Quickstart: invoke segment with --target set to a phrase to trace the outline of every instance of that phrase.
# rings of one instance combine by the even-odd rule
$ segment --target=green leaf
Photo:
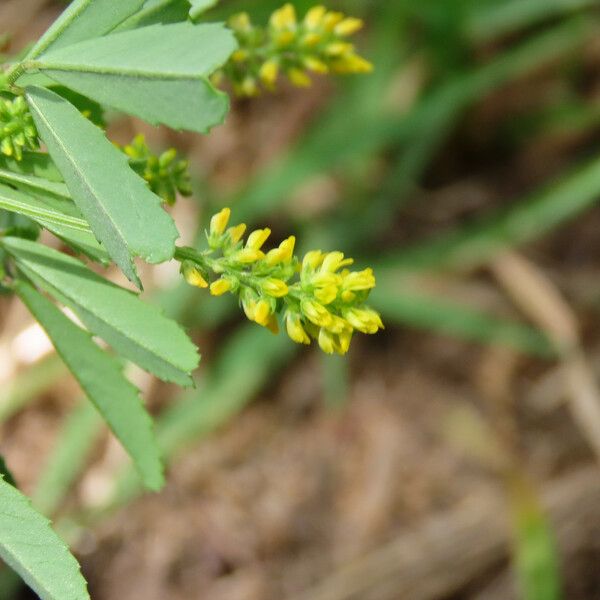
[[[141,10],[129,18],[116,28],[114,32],[138,28],[160,23],[166,24],[187,21],[189,10],[189,4],[188,0],[147,0],[145,4]]]
[[[219,0],[188,0],[191,5],[191,8],[189,13],[192,20],[194,20],[210,9],[217,5],[219,2]]]
[[[16,159],[4,156],[0,156],[0,166],[3,170],[26,175],[32,175],[55,182],[63,182],[62,176],[54,164],[50,156],[45,153],[24,151],[22,161],[17,161]]]
[[[101,36],[111,31],[123,21],[141,8],[146,0],[75,0],[60,16],[39,40],[28,54],[27,58],[35,58],[50,49],[54,50],[84,40]]]
[[[228,96],[216,90],[208,80],[209,76],[228,59],[236,46],[234,35],[220,24],[194,25],[190,23],[166,24],[117,33],[101,38],[85,41],[45,54],[31,64],[32,68],[39,69],[56,81],[94,100],[139,117],[152,124],[164,124],[172,128],[203,132],[223,121],[228,108]]]
[[[178,234],[172,219],[162,208],[160,199],[147,188],[143,180],[130,169],[125,155],[112,145],[100,130],[81,115],[78,110],[61,97],[51,91],[33,87],[27,89],[27,98],[41,137],[47,145],[51,155],[63,175],[72,197],[91,227],[98,240],[103,243],[111,257],[123,271],[127,277],[141,287],[132,257],[138,256],[152,263],[159,263],[172,259]]]
[[[62,183],[53,181],[33,175],[16,172],[8,169],[4,169],[0,167],[0,180],[13,186],[23,190],[35,193],[40,192],[51,195],[58,198],[69,200],[71,199],[66,186]]]
[[[119,362],[100,348],[93,342],[89,333],[81,329],[67,317],[49,300],[28,284],[18,280],[15,285],[15,291],[48,335],[60,356],[132,458],[146,486],[154,490],[160,489],[164,482],[161,460],[150,417],[139,398],[139,391],[123,376]]]
[[[42,245],[15,238],[4,238],[3,245],[16,260],[19,267],[39,286],[68,306],[75,312],[88,329],[106,341],[125,357],[164,380],[183,385],[192,384],[190,373],[198,365],[198,355],[195,347],[176,322],[168,319],[152,306],[142,302],[137,296],[105,280],[91,271],[78,260]]]
[[[29,500],[0,476],[0,557],[23,578],[29,587],[37,593],[42,600],[89,600],[86,583],[80,572],[79,565],[64,543],[50,527],[50,522],[32,508]]]

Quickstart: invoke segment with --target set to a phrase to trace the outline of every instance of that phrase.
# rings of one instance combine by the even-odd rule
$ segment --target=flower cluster
[[[268,252],[263,247],[271,232],[268,228],[255,230],[244,240],[246,225],[242,224],[229,227],[230,209],[224,208],[212,218],[207,235],[209,250],[198,252],[190,248],[179,248],[176,255],[181,262],[181,270],[187,282],[197,287],[208,288],[212,294],[218,296],[228,292],[238,296],[241,306],[249,319],[277,333],[281,316],[290,339],[301,344],[310,344],[314,338],[324,352],[344,354],[348,351],[354,330],[372,335],[384,327],[379,314],[365,305],[370,290],[376,285],[372,268],[352,272],[348,268],[354,261],[337,251],[326,253],[316,250],[307,253],[301,261],[294,255],[295,239],[293,235]]]
[[[152,191],[170,205],[174,204],[177,192],[184,196],[191,196],[192,192],[191,181],[188,170],[188,162],[178,158],[176,149],[170,149],[164,152],[160,156],[153,154],[147,145],[144,136],[140,134],[136,136],[130,144],[122,148],[123,152],[128,156],[131,168],[146,181]]]
[[[359,19],[346,16],[340,12],[328,11],[322,6],[316,6],[309,10],[303,20],[299,21],[293,4],[287,4],[272,14],[267,28],[253,25],[247,13],[237,14],[228,21],[238,40],[239,47],[221,73],[230,81],[236,95],[249,97],[259,94],[261,85],[273,91],[280,73],[284,73],[295,86],[305,87],[311,84],[310,73],[322,74],[333,73],[345,74],[354,73],[369,73],[373,65],[357,54],[354,45],[346,39],[362,28],[363,22]]]
[[[34,150],[38,148],[39,144],[37,131],[32,117],[29,111],[26,101],[21,95],[12,99],[0,97],[0,152],[6,156],[14,158],[19,161],[22,160],[23,150]]]

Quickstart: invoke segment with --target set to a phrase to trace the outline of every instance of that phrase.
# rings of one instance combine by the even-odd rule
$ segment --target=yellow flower
[[[336,345],[334,335],[330,332],[324,328],[321,328],[319,332],[318,339],[318,343],[321,349],[327,354],[333,354],[336,349]]]
[[[236,226],[232,227],[228,229],[228,233],[231,240],[234,244],[240,241],[246,230],[247,226],[243,223]]]
[[[302,264],[302,269],[315,269],[321,265],[324,259],[325,255],[319,250],[314,250],[309,252],[304,256]]]
[[[256,79],[248,74],[239,85],[237,89],[237,93],[242,96],[251,97],[257,96],[260,91]]]
[[[313,84],[310,78],[305,72],[300,69],[294,67],[287,70],[287,75],[290,80],[295,86],[300,87],[309,87]]]
[[[321,74],[328,74],[329,70],[328,66],[321,60],[315,57],[311,56],[304,57],[303,63],[306,68],[316,73]]]
[[[312,300],[303,300],[301,303],[301,308],[302,312],[311,322],[320,327],[326,327],[330,325],[332,318],[332,316],[324,306]]]
[[[279,244],[278,248],[269,251],[266,256],[265,262],[270,266],[274,266],[281,263],[288,263],[292,260],[296,241],[295,236],[291,236]]]
[[[271,306],[269,302],[261,298],[256,304],[254,312],[254,321],[263,326],[266,327],[268,326],[272,312]]]
[[[286,328],[289,337],[296,343],[309,345],[311,342],[310,338],[304,329],[299,315],[288,311],[285,316]]]
[[[327,328],[331,333],[337,334],[341,334],[345,330],[349,328],[349,323],[342,318],[335,315],[331,315],[331,320]]]
[[[323,37],[321,34],[315,32],[311,32],[306,34],[301,38],[300,42],[303,46],[311,48],[316,46],[322,41]]]
[[[335,57],[339,57],[350,54],[354,50],[354,46],[350,43],[338,41],[335,41],[328,44],[325,48],[325,53],[329,56]]]
[[[344,37],[352,35],[358,31],[363,27],[363,22],[361,19],[350,17],[343,20],[337,24],[334,28],[334,32],[336,35]]]
[[[335,28],[337,24],[344,19],[344,15],[339,12],[335,12],[331,11],[326,14],[323,19],[323,25],[326,30],[332,32]]]
[[[182,273],[187,283],[193,286],[201,288],[208,288],[208,283],[199,269],[193,263],[189,262],[184,262],[182,266]]]
[[[247,12],[243,12],[235,15],[230,18],[228,22],[229,26],[235,31],[242,33],[247,33],[252,30],[252,26],[251,21],[249,16]]]
[[[380,329],[384,328],[380,315],[375,311],[371,309],[366,309],[350,308],[344,311],[344,318],[357,330],[367,334],[374,334]]]
[[[333,71],[339,74],[365,73],[369,73],[373,71],[373,64],[358,55],[352,53],[341,57],[332,63],[331,67]]]
[[[354,261],[350,258],[345,259],[343,253],[338,251],[334,251],[336,252],[331,252],[325,255],[321,268],[321,272],[328,272],[333,273],[343,266],[351,265]]]
[[[259,250],[252,248],[245,248],[240,250],[232,255],[232,260],[243,264],[250,264],[262,259],[265,256],[264,253]]]
[[[276,30],[281,30],[295,28],[297,23],[295,8],[291,3],[287,3],[281,8],[272,13],[270,20],[271,27]]]
[[[249,54],[247,50],[243,49],[237,49],[231,56],[231,60],[235,62],[240,63],[245,61],[249,58]]]
[[[287,284],[283,281],[279,279],[273,278],[267,278],[262,282],[261,286],[263,291],[267,294],[273,297],[278,298],[283,297],[287,295],[289,291]]]
[[[275,315],[271,314],[265,327],[270,330],[273,334],[277,335],[279,332],[279,324],[277,319]]]
[[[351,327],[350,327],[341,332],[338,336],[338,343],[337,352],[342,355],[347,353],[350,347],[351,339],[352,339],[353,331]]]
[[[344,290],[354,291],[359,290],[366,290],[374,288],[376,283],[372,268],[368,268],[358,272],[347,272],[343,273],[343,280],[342,285]]]
[[[315,6],[308,11],[304,19],[304,24],[307,29],[317,29],[322,25],[324,16],[326,15],[326,8],[323,6]]]
[[[260,250],[270,235],[272,231],[268,228],[253,231],[248,238],[246,245],[246,248],[248,248],[256,250]]]
[[[210,293],[215,296],[220,296],[231,290],[233,286],[232,285],[231,281],[227,279],[222,278],[213,282],[210,286]]]
[[[262,65],[260,70],[259,75],[263,83],[268,86],[273,86],[277,79],[279,71],[279,65],[278,61],[272,59],[267,61]]]
[[[210,233],[213,234],[220,235],[224,232],[229,220],[231,212],[230,208],[225,207],[218,213],[213,216],[210,222]]]

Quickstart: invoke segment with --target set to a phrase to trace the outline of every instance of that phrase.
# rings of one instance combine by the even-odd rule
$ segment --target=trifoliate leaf
[[[223,121],[228,108],[228,96],[214,88],[207,78],[225,62],[237,46],[233,34],[220,24],[194,25],[188,22],[167,25],[157,25],[113,34],[51,51],[39,57],[32,65],[56,81],[94,100],[139,117],[152,124],[164,124],[172,128],[203,132]]]
[[[59,17],[40,39],[28,54],[28,58],[33,58],[38,56],[49,49],[55,49],[84,40],[101,36],[111,31],[143,6],[145,0],[75,0]]]
[[[172,259],[178,233],[171,217],[163,210],[160,200],[129,167],[126,157],[108,141],[100,129],[83,117],[79,111],[60,96],[46,89],[33,87],[27,89],[27,99],[39,132],[53,159],[63,176],[72,198],[91,227],[95,235],[127,277],[141,287],[132,256],[138,256],[152,263],[159,263]]]
[[[162,465],[157,444],[154,435],[151,417],[146,411],[139,397],[139,391],[122,375],[120,363],[94,343],[89,333],[80,328],[59,310],[53,303],[27,283],[18,280],[15,286],[15,291],[48,335],[57,351],[88,397],[94,404],[116,436],[121,442],[132,458],[146,486],[154,490],[160,489],[164,482]]]

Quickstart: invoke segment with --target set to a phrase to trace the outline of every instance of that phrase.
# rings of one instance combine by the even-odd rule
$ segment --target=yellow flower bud
[[[283,281],[279,279],[273,278],[268,278],[262,282],[261,285],[263,291],[270,296],[277,298],[283,297],[287,295],[289,291],[287,284]]]
[[[344,318],[357,330],[367,334],[374,334],[380,329],[384,328],[380,315],[375,311],[371,309],[363,309],[351,308],[344,311]]]
[[[251,248],[245,248],[233,254],[232,259],[233,260],[243,264],[250,264],[262,259],[265,255],[262,251]]]
[[[327,74],[329,70],[328,66],[324,62],[317,58],[310,56],[306,56],[303,61],[304,66],[311,71],[320,74]]]
[[[229,207],[225,207],[218,213],[213,216],[210,222],[210,233],[213,234],[220,235],[224,232],[230,217],[231,211]]]
[[[306,332],[302,325],[301,319],[299,315],[288,311],[285,318],[286,324],[286,330],[289,337],[296,343],[309,345],[311,342],[310,338]]]
[[[273,313],[269,318],[267,324],[264,326],[272,333],[276,335],[279,333],[279,324],[277,319],[275,315]]]
[[[322,263],[324,259],[325,255],[319,250],[314,250],[309,252],[304,256],[302,264],[302,269],[315,269],[319,267]]]
[[[281,263],[288,263],[292,260],[296,241],[295,236],[291,236],[279,244],[278,248],[269,251],[266,256],[265,262],[270,266],[274,266]]]
[[[248,51],[244,49],[238,49],[231,55],[231,59],[233,62],[240,63],[245,61],[248,59],[249,55]]]
[[[314,32],[310,32],[303,36],[300,42],[302,46],[310,48],[317,46],[321,42],[323,38],[321,34]]]
[[[295,28],[297,22],[295,8],[291,3],[287,3],[281,8],[272,13],[270,20],[270,25],[273,29],[278,30],[293,28]]]
[[[342,13],[338,12],[331,11],[326,14],[323,18],[323,25],[326,30],[332,32],[338,23],[344,19],[344,15]]]
[[[313,84],[310,78],[303,70],[296,68],[291,68],[287,70],[287,75],[290,80],[295,86],[300,87],[309,87]]]
[[[247,225],[242,223],[236,226],[232,227],[228,230],[228,234],[230,239],[234,244],[240,241],[246,230]]]
[[[249,320],[254,321],[255,317],[257,301],[253,298],[246,296],[242,298],[242,307],[246,316]]]
[[[376,281],[371,267],[359,272],[350,272],[344,275],[342,286],[343,286],[344,290],[354,291],[361,290],[366,290],[374,288],[376,284]]]
[[[331,303],[337,298],[338,292],[338,287],[334,285],[328,285],[321,288],[315,289],[314,295],[317,300],[324,305],[327,305]]]
[[[262,65],[260,70],[259,75],[263,83],[268,86],[273,86],[277,79],[279,71],[279,63],[275,60],[272,59],[267,61]]]
[[[264,244],[270,235],[272,231],[268,228],[257,230],[252,232],[249,236],[246,244],[246,248],[250,248],[255,250],[259,250]]]
[[[326,8],[323,6],[315,6],[308,11],[304,19],[304,24],[307,29],[317,29],[322,25],[323,19],[326,14]]]
[[[324,306],[312,300],[303,300],[301,303],[301,309],[303,313],[311,322],[320,327],[328,327],[332,321],[332,316]]]
[[[336,350],[339,354],[343,355],[347,353],[350,347],[351,340],[352,338],[353,332],[352,328],[348,328],[341,332],[338,336],[338,346]]]
[[[193,286],[201,288],[208,288],[208,283],[201,272],[196,265],[190,262],[185,261],[182,266],[182,272],[183,276],[187,283]]]
[[[253,97],[258,95],[260,91],[255,78],[249,75],[244,78],[244,80],[236,87],[236,93],[239,95],[249,97]]]
[[[336,344],[335,339],[333,334],[324,328],[320,329],[318,337],[318,342],[321,349],[327,354],[333,354],[336,348]]]
[[[217,280],[210,285],[210,293],[215,296],[220,296],[231,290],[233,286],[232,285],[231,281],[227,279],[222,278]]]
[[[235,31],[242,33],[247,33],[252,30],[252,26],[251,21],[249,16],[247,12],[243,12],[232,16],[228,22],[229,27]]]
[[[254,312],[254,321],[262,326],[267,327],[272,313],[271,304],[267,301],[261,298],[256,304]]]
[[[355,54],[348,54],[331,63],[331,67],[333,71],[339,74],[366,73],[369,73],[373,71],[373,64],[361,57]]]
[[[321,268],[321,272],[328,272],[333,273],[340,268],[351,264],[354,262],[352,258],[344,259],[344,253],[337,251],[331,252],[325,255]]]
[[[278,33],[275,37],[275,41],[276,45],[280,48],[284,48],[288,46],[294,42],[296,35],[294,31],[287,30],[289,31],[282,31]]]
[[[330,42],[325,48],[325,53],[329,56],[336,57],[340,57],[348,54],[354,51],[354,47],[352,44],[345,42]]]
[[[363,27],[363,22],[361,19],[350,17],[344,19],[340,22],[334,27],[334,33],[339,36],[343,36],[343,37],[352,35],[358,31]]]

